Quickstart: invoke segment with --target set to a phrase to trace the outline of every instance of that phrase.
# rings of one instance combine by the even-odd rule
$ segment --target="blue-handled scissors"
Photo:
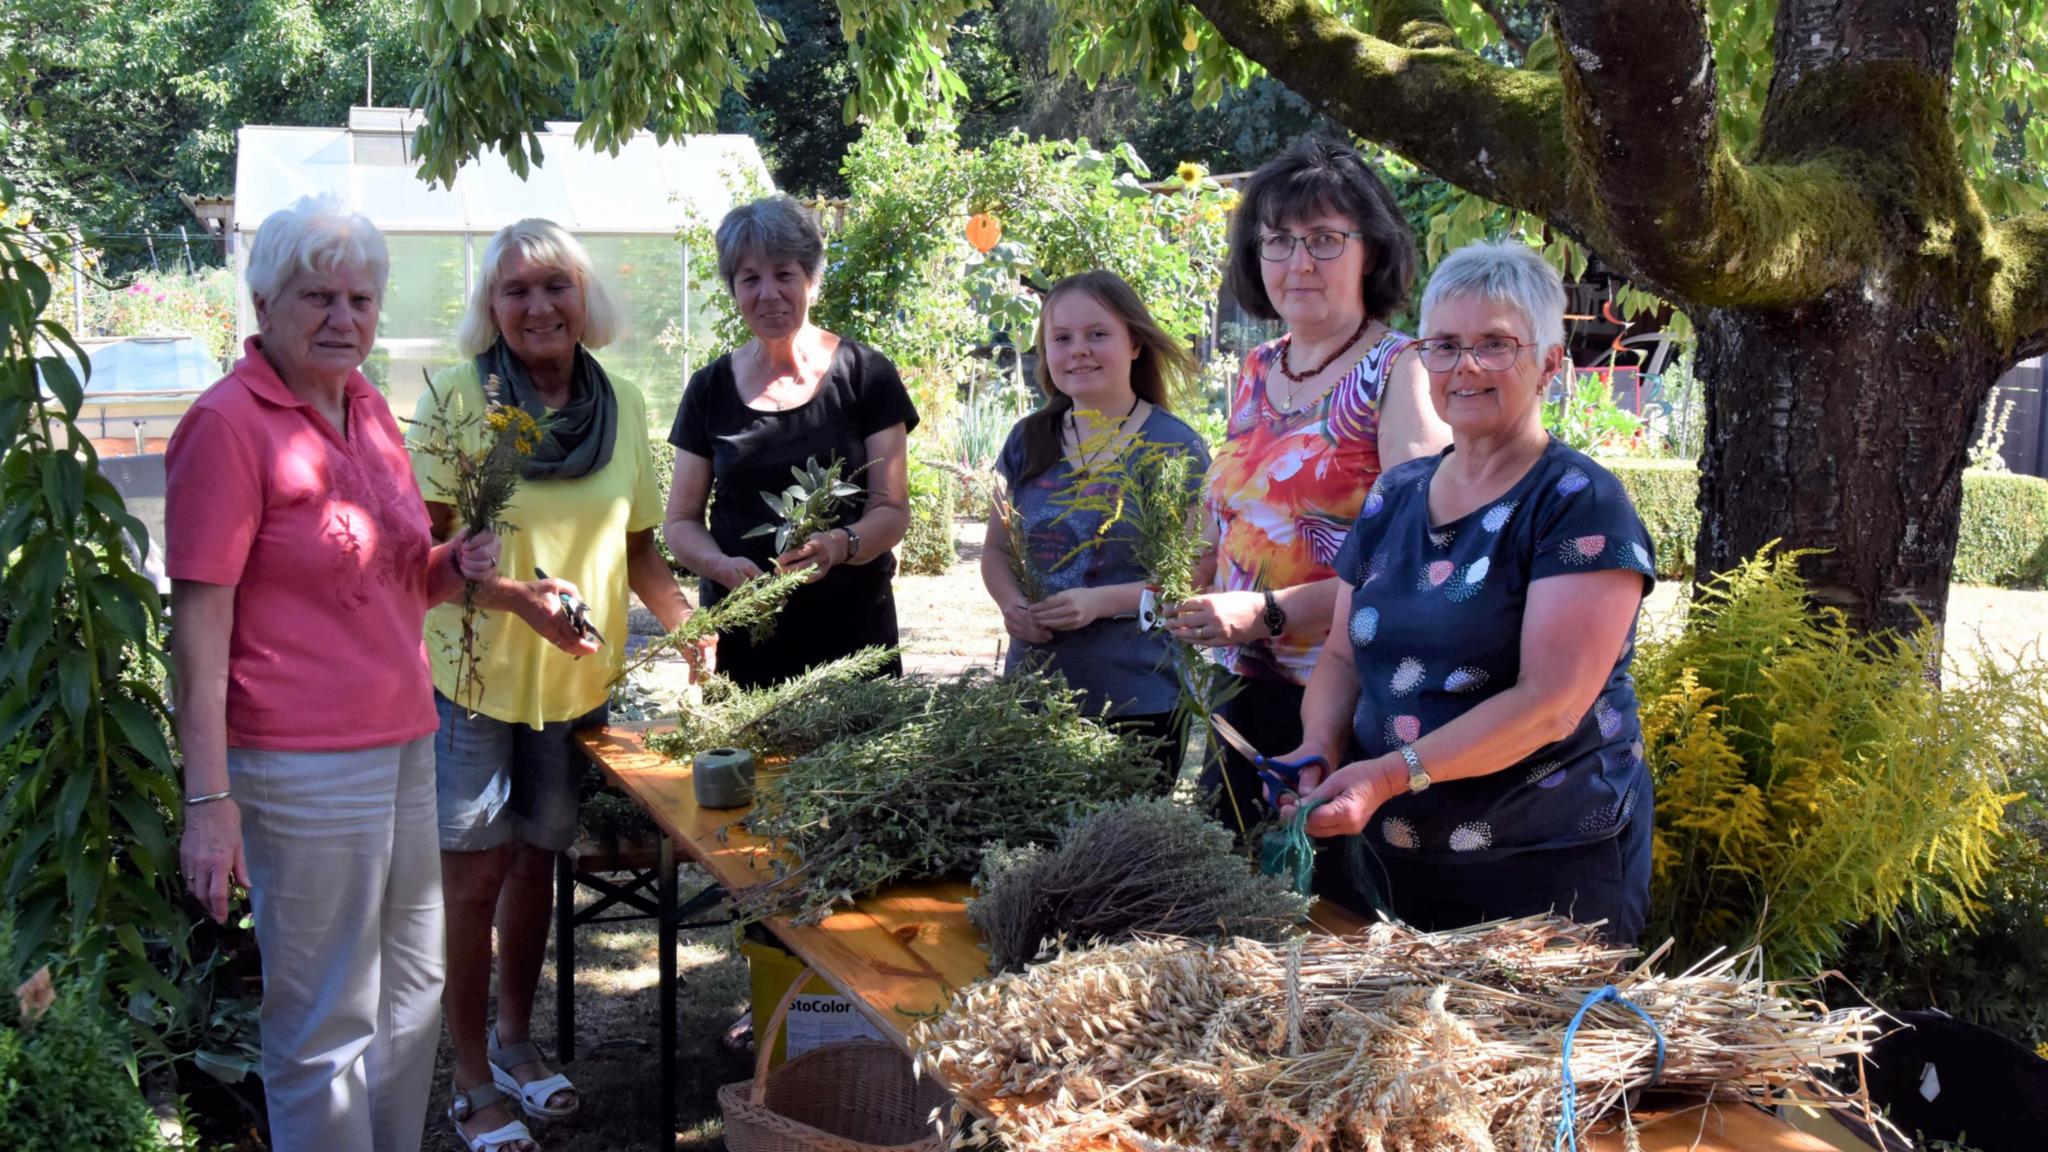
[[[579,598],[567,592],[559,592],[558,597],[561,612],[579,636],[587,638],[601,647],[606,643],[602,633],[588,620],[588,606]],[[537,581],[549,579],[537,565],[534,570]]]
[[[1288,760],[1261,755],[1249,741],[1229,722],[1220,715],[1211,716],[1211,724],[1226,743],[1252,763],[1262,782],[1266,800],[1277,811],[1282,794],[1299,792],[1298,784],[1301,772],[1311,767],[1329,768],[1329,762],[1322,756],[1311,756]]]

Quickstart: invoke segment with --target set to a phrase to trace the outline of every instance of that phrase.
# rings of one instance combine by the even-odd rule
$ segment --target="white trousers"
[[[264,984],[260,1021],[262,1068],[273,1150],[277,1152],[418,1152],[438,1042],[444,966],[444,929],[432,736],[400,745],[338,753],[229,749],[230,782],[241,816]]]

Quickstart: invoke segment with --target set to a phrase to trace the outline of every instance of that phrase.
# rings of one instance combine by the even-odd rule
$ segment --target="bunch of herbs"
[[[776,519],[756,526],[743,534],[742,539],[773,534],[776,555],[782,555],[803,544],[812,535],[834,526],[836,509],[862,490],[841,477],[842,461],[836,458],[827,465],[820,465],[815,457],[809,457],[803,467],[792,466],[793,483],[779,492],[761,492],[761,498],[775,514]]]
[[[668,653],[693,653],[710,637],[722,632],[746,631],[756,643],[773,634],[777,618],[790,596],[806,582],[807,574],[803,569],[784,572],[767,572],[747,579],[714,604],[697,608],[671,631],[645,644],[630,660],[626,661],[611,682],[615,689],[632,675]]]
[[[1082,715],[1080,695],[1058,678],[1024,670],[1000,679],[975,671],[945,682],[904,680],[852,691],[862,708],[876,691],[887,699],[884,722],[822,744],[760,783],[748,830],[790,851],[796,859],[772,880],[735,894],[735,904],[747,920],[786,915],[799,924],[820,922],[836,906],[900,881],[973,874],[988,847],[1052,843],[1071,816],[1106,803],[1156,791],[1158,769],[1146,747],[1120,738]]]
[[[492,374],[482,384],[486,402],[481,412],[469,412],[460,394],[442,397],[429,377],[426,384],[433,401],[433,416],[419,424],[425,433],[414,440],[413,449],[441,464],[443,474],[430,498],[453,506],[460,527],[471,535],[487,530],[501,535],[510,529],[502,520],[522,480],[524,466],[548,433],[548,420],[536,418],[520,406],[503,402],[504,384]],[[471,708],[485,690],[477,667],[482,644],[476,627],[481,612],[476,600],[477,583],[465,582],[453,699]]]
[[[787,681],[757,688],[742,688],[716,673],[704,679],[700,701],[684,703],[674,729],[649,735],[647,747],[672,759],[684,760],[703,750],[722,747],[742,747],[762,758],[786,758],[802,754],[838,737],[865,731],[888,721],[898,710],[907,715],[923,694],[916,683],[878,678],[898,652],[893,648],[870,647],[838,660],[818,665]]]
[[[1283,879],[1258,875],[1234,850],[1229,832],[1189,806],[1162,797],[1125,801],[1073,818],[1052,847],[996,848],[985,854],[967,914],[982,934],[996,970],[1018,970],[1039,957],[1042,948],[1055,941],[1117,941],[1143,933],[1190,937],[1244,937],[1273,942],[1283,938],[1305,919],[1311,901],[1295,893]]]
[[[1066,491],[1062,516],[1089,511],[1103,517],[1094,537],[1084,541],[1053,567],[1062,566],[1121,526],[1131,540],[1134,556],[1161,608],[1179,603],[1203,591],[1195,579],[1206,547],[1200,529],[1203,471],[1198,460],[1182,447],[1134,440],[1119,446],[1111,429],[1086,438],[1076,452],[1091,465]],[[1237,690],[1238,681],[1198,647],[1167,633],[1167,663],[1179,688],[1177,723],[1194,718],[1205,763],[1220,763],[1221,750],[1211,736],[1210,719]],[[1248,828],[1236,829],[1245,843],[1251,842]],[[1222,773],[1226,789],[1230,775]]]

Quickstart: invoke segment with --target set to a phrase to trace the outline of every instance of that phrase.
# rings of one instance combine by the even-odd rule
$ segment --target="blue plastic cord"
[[[1573,1039],[1588,1011],[1601,1002],[1615,1002],[1631,1010],[1650,1028],[1656,1043],[1655,1062],[1651,1079],[1652,1085],[1659,1080],[1665,1063],[1665,1040],[1654,1021],[1641,1007],[1621,995],[1616,987],[1608,985],[1589,993],[1568,1025],[1562,1045],[1562,1101],[1553,1144],[1553,1152],[1577,1152],[1576,1087],[1570,1064]]]

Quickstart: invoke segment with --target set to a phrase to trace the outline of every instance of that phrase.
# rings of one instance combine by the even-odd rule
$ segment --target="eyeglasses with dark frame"
[[[1476,366],[1482,370],[1499,371],[1509,368],[1516,362],[1522,349],[1539,347],[1535,343],[1499,336],[1489,336],[1467,346],[1446,338],[1426,339],[1420,342],[1419,358],[1426,369],[1441,373],[1454,371],[1464,353],[1469,351]]]
[[[1317,260],[1332,260],[1342,255],[1349,237],[1365,238],[1367,234],[1363,231],[1318,230],[1303,236],[1290,233],[1270,233],[1259,236],[1257,242],[1261,257],[1268,262],[1283,262],[1292,258],[1297,246],[1305,245],[1311,257]]]

